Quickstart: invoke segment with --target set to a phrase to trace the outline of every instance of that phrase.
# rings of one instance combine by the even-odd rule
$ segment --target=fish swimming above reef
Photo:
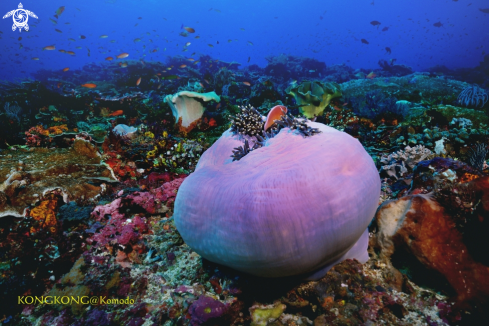
[[[361,42],[365,44],[369,44],[369,42],[365,39],[361,39]]]
[[[489,15],[489,8],[485,9],[478,8],[480,9],[478,10],[484,13],[488,13]]]
[[[434,23],[433,26],[437,27],[441,27],[444,25],[440,22],[436,22],[438,23]]]
[[[126,58],[130,55],[128,53],[122,53],[116,56],[119,60],[120,59]]]
[[[60,15],[64,12],[65,8],[65,6],[62,6],[58,8],[55,13],[54,17],[59,18]]]
[[[380,25],[382,24],[378,21],[374,21],[376,20],[370,22],[370,24],[374,26],[377,26],[377,29],[379,25]]]

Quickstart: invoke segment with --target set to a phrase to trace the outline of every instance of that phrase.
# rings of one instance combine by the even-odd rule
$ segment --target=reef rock
[[[175,225],[187,244],[206,259],[255,275],[269,277],[300,275],[316,278],[323,276],[330,267],[346,258],[355,258],[363,262],[368,260],[367,250],[368,234],[366,230],[377,207],[380,194],[380,180],[373,161],[357,140],[347,134],[322,124],[307,122],[310,127],[318,129],[322,132],[307,138],[285,127],[274,137],[267,140],[265,146],[254,150],[238,161],[233,162],[231,156],[233,149],[241,145],[243,141],[229,130],[203,154],[194,172],[183,182],[177,194],[174,213]]]
[[[425,173],[415,173],[413,194],[383,203],[379,208],[375,217],[377,231],[371,240],[371,244],[379,253],[379,258],[391,268],[393,285],[400,289],[402,284],[402,274],[391,264],[391,257],[398,248],[406,248],[426,269],[436,271],[438,276],[444,278],[455,292],[457,307],[466,309],[475,308],[487,318],[487,313],[481,310],[489,301],[489,261],[487,257],[487,232],[489,228],[489,177],[480,177],[472,175],[475,179],[471,181],[465,174],[458,178],[460,168],[454,172],[447,168],[441,171],[437,159],[424,162],[426,166],[431,162],[434,178],[429,178]],[[429,194],[415,194],[426,189],[434,190]]]
[[[0,207],[0,215],[24,216],[24,209],[42,199],[44,195],[54,190],[61,194],[66,202],[73,200],[87,201],[96,197],[102,192],[102,188],[97,184],[93,184],[94,179],[113,180],[111,171],[101,162],[100,156],[96,151],[93,146],[82,140],[77,140],[75,147],[68,149],[56,149],[34,148],[28,151],[21,150],[16,152],[4,151],[0,157]]]

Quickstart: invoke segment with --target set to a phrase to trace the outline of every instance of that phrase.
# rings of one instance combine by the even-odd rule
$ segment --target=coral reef
[[[435,67],[426,72],[414,72],[410,67],[381,59],[377,70],[353,69],[345,64],[329,65],[316,59],[283,55],[268,58],[266,67],[227,62],[198,53],[193,61],[183,55],[167,57],[165,61],[117,60],[91,64],[66,72],[41,69],[33,76],[37,81],[0,82],[0,266],[0,322],[7,325],[289,325],[488,325],[487,305],[489,301],[488,266],[489,203],[487,149],[489,142],[487,98],[489,55],[475,69]],[[29,296],[83,296],[112,299],[112,304],[19,304],[16,298]],[[95,89],[79,86],[93,81]]]

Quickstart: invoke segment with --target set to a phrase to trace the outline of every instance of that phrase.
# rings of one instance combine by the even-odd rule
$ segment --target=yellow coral
[[[154,139],[152,138],[154,138],[154,134],[153,133],[148,131],[149,132],[145,132],[144,135],[146,137]]]
[[[53,126],[48,128],[49,134],[53,134],[57,135],[61,134],[65,131],[68,131],[68,129],[66,124],[63,125],[55,126]]]
[[[156,150],[151,150],[153,151],[149,151],[146,156],[147,156],[148,159],[151,159],[155,157],[157,153],[156,154]]]
[[[57,200],[50,199],[43,201],[36,207],[31,210],[29,215],[35,220],[40,222],[38,227],[31,227],[30,232],[34,233],[44,228],[48,228],[49,232],[55,233],[57,224],[56,217]]]
[[[165,140],[161,140],[157,143],[160,148],[165,148],[166,144],[166,141]]]

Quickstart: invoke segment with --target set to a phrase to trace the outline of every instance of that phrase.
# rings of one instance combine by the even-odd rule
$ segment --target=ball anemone
[[[254,149],[237,161],[229,156],[233,149],[243,145],[243,139],[229,129],[203,154],[194,172],[186,178],[179,189],[175,202],[174,219],[178,230],[187,244],[206,259],[251,274],[267,277],[277,277],[299,275],[312,279],[322,277],[331,266],[347,258],[355,258],[364,263],[368,258],[367,250],[368,236],[367,227],[377,209],[380,192],[380,179],[373,161],[358,140],[345,133],[319,123],[307,121],[307,125],[319,132],[307,138],[298,130],[285,126],[273,137],[263,140],[262,147]]]

